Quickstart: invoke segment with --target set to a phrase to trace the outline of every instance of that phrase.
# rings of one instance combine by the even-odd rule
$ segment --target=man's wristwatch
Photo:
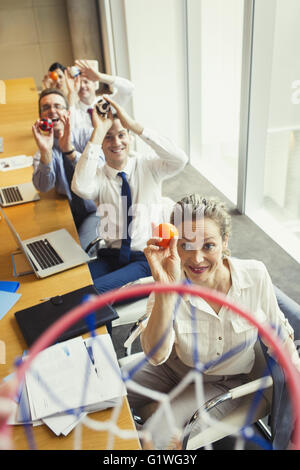
[[[71,154],[75,151],[74,147],[73,149],[67,152],[62,152],[64,156],[65,154],[66,156]]]

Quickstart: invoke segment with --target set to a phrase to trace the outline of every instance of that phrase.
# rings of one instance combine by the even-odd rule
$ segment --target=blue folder
[[[12,293],[16,292],[19,287],[19,282],[13,281],[0,281],[0,291],[12,292]]]

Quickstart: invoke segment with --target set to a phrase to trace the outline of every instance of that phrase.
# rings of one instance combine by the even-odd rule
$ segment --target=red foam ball
[[[39,125],[40,129],[45,132],[50,132],[50,131],[53,127],[53,123],[51,119],[41,119]]]

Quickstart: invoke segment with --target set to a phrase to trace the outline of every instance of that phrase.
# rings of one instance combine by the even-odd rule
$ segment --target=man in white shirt
[[[67,84],[69,84],[69,96],[71,119],[71,127],[86,127],[92,129],[91,110],[98,101],[100,97],[96,93],[100,82],[113,90],[111,95],[116,102],[123,107],[127,104],[133,95],[134,87],[133,82],[121,77],[108,75],[98,71],[91,65],[89,61],[83,60],[74,61],[80,71],[80,75],[75,79],[73,84],[71,83],[72,79],[67,78]],[[76,89],[78,89],[78,95],[79,101],[76,102]],[[77,81],[79,85],[75,85]]]
[[[98,214],[100,218],[99,236],[104,240],[106,247],[98,252],[98,259],[89,264],[95,287],[101,293],[121,286],[129,282],[151,275],[148,263],[143,253],[148,237],[151,233],[151,225],[163,221],[165,209],[162,204],[161,185],[162,181],[180,172],[187,162],[187,156],[183,151],[166,138],[161,136],[154,131],[145,128],[131,117],[116,103],[106,96],[105,98],[117,112],[116,117],[110,112],[107,117],[101,117],[93,110],[93,119],[94,129],[90,140],[76,165],[71,188],[80,197],[94,200],[98,206]],[[138,154],[129,158],[130,148],[130,136],[129,131],[137,135],[155,151],[149,156]],[[97,161],[101,145],[105,156],[106,163],[102,168],[98,167]],[[124,173],[130,190],[131,203],[125,209],[125,216],[123,210],[129,199],[122,190],[126,185]]]

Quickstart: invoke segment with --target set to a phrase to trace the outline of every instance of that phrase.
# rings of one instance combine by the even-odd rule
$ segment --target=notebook
[[[43,278],[60,272],[90,261],[89,256],[73,238],[66,229],[62,229],[37,236],[26,240],[22,240],[13,225],[0,206],[0,211],[7,223],[9,228],[19,247],[25,255],[32,267],[34,272],[38,278]]]
[[[0,203],[2,207],[6,207],[18,204],[29,202],[36,201],[40,199],[40,197],[32,182],[28,182],[12,186],[2,187],[0,189]]]
[[[98,293],[93,285],[90,285],[63,295],[54,297],[47,301],[14,313],[16,320],[26,342],[29,347],[36,341],[45,330],[65,314],[81,303],[86,295],[98,295]],[[95,326],[96,328],[120,317],[112,306],[108,305],[94,312],[95,316]],[[63,333],[55,342],[59,342],[79,336],[89,331],[85,318],[83,318]]]

